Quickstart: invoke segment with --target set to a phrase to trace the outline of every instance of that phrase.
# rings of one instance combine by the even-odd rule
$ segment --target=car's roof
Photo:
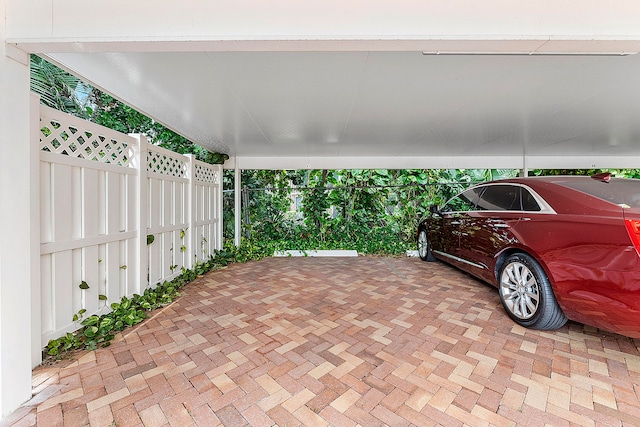
[[[547,182],[556,183],[560,184],[564,182],[590,181],[599,182],[605,182],[601,180],[591,176],[579,175],[548,175],[546,176],[533,176],[513,178],[491,181],[494,182],[519,182],[523,183],[540,181],[538,182]],[[629,178],[611,178],[611,180],[632,180]],[[634,180],[639,182],[640,180]]]
[[[587,183],[591,184],[595,187],[617,182],[631,182],[640,187],[640,179],[624,178],[614,178],[600,179],[596,176],[570,175],[550,175],[548,176],[538,176],[522,177],[502,179],[486,182],[482,184],[493,183],[503,183],[508,182],[525,184],[546,183],[562,185],[569,187],[578,183]]]
[[[597,175],[595,176],[548,176],[515,178],[502,180],[493,181],[490,183],[503,183],[507,182],[528,185],[546,199],[552,187],[556,189],[554,193],[565,194],[578,192],[618,206],[640,208],[640,180],[628,178],[612,178],[607,175]]]

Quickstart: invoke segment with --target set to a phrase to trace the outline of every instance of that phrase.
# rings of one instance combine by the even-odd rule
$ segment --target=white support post
[[[32,391],[31,382],[32,368],[41,361],[40,337],[32,334],[39,334],[39,318],[34,311],[39,309],[40,266],[39,151],[34,139],[33,130],[39,127],[37,106],[34,113],[33,101],[29,91],[29,55],[5,43],[5,14],[4,1],[0,3],[0,115],[0,418],[8,415],[31,397]]]
[[[215,217],[217,220],[216,225],[217,231],[216,233],[217,239],[215,248],[218,250],[222,250],[223,246],[223,241],[224,223],[223,225],[224,215],[223,182],[223,178],[224,170],[222,165],[218,165],[217,171],[218,175],[219,184],[217,188],[216,194]]]
[[[528,177],[528,160],[526,155],[524,155],[523,158],[523,165],[520,176],[521,175],[523,177]]]
[[[234,175],[234,207],[235,205],[234,214],[234,242],[236,247],[239,247],[241,242],[241,201],[242,197],[241,192],[241,171],[238,166],[238,162],[236,158],[236,165]]]
[[[30,256],[31,270],[31,320],[32,324],[31,343],[31,364],[33,368],[40,364],[43,356],[41,342],[42,332],[41,317],[42,319],[41,293],[40,246],[41,242],[40,227],[41,222],[40,191],[40,97],[32,93],[30,97],[31,101],[30,113],[31,135],[30,151],[31,179],[30,186],[31,206],[30,225],[31,231]],[[0,206],[3,201],[0,197]]]
[[[196,263],[196,225],[197,219],[196,192],[195,163],[193,154],[185,154],[189,159],[187,166],[187,176],[189,180],[188,187],[187,222],[188,224],[185,237],[187,242],[186,247],[187,259],[187,268],[193,268]]]
[[[136,216],[137,224],[138,248],[137,259],[138,275],[137,292],[142,293],[149,286],[148,271],[148,255],[147,232],[148,221],[147,164],[147,139],[145,135],[139,134],[130,135],[138,140],[138,144],[133,160],[133,166],[137,171],[137,189],[138,193],[137,202],[137,212]]]

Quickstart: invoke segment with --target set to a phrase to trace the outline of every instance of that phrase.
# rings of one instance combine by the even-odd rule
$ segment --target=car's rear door
[[[522,219],[522,197],[521,186],[514,184],[490,184],[485,186],[485,190],[479,195],[475,209],[467,213],[467,219],[461,224],[460,233],[460,243],[457,255],[468,263],[473,268],[475,273],[484,277],[488,280],[492,280],[493,276],[492,266],[496,255],[504,248],[515,243],[515,238],[510,229]]]
[[[482,189],[477,187],[466,190],[449,200],[440,211],[440,218],[438,221],[437,241],[434,241],[433,248],[437,255],[444,256],[453,260],[457,257],[460,245],[461,229],[468,218],[468,212],[475,210],[475,204]]]

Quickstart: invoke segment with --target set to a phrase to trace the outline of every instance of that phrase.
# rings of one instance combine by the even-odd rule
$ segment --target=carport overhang
[[[314,168],[589,168],[636,167],[640,162],[640,54],[640,5],[630,0],[608,5],[567,0],[518,3],[503,0],[439,2],[315,2],[199,1],[179,5],[170,1],[111,2],[97,5],[79,1],[40,0],[38,10],[23,2],[7,0],[7,42],[17,50],[38,53],[208,149],[230,155],[226,167],[279,169]]]

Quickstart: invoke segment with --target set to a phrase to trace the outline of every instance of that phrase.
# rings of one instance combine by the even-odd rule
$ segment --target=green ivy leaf
[[[114,322],[112,318],[108,317],[106,317],[101,320],[99,327],[102,330],[108,330],[113,327]]]
[[[88,326],[84,331],[84,335],[89,338],[91,338],[95,337],[95,336],[98,331],[98,327],[94,326]]]
[[[74,322],[76,322],[82,318],[84,313],[86,312],[86,309],[82,309],[77,312],[79,313],[74,314],[73,319]]]
[[[87,326],[92,326],[98,324],[99,320],[99,317],[96,315],[92,315],[81,322],[82,325]]]
[[[83,280],[80,284],[79,287],[80,289],[85,290],[89,289],[89,286],[86,281]]]

